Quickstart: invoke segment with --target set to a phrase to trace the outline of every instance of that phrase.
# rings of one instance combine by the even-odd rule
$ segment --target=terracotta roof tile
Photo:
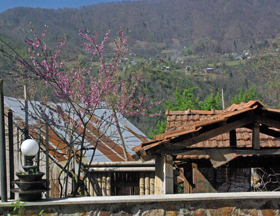
[[[225,110],[226,112],[231,111],[242,110],[246,108],[251,108],[256,105],[258,105],[260,107],[264,107],[264,106],[260,101],[256,101],[252,100],[246,103],[242,102],[241,104],[234,104],[229,107]]]
[[[256,108],[264,109],[264,105],[259,101],[249,101],[248,103],[234,104],[225,110],[216,110],[206,111],[198,110],[174,111],[166,110],[167,122],[166,132],[163,134],[155,136],[155,144],[152,144],[153,146],[161,144],[162,140],[168,138],[172,138],[183,135],[187,133],[198,131],[200,127],[206,126],[216,122],[220,122],[229,118],[236,115],[244,113],[251,110],[258,109]],[[224,148],[230,146],[229,132],[221,134],[208,140],[194,144],[185,148]],[[247,128],[237,128],[236,132],[237,148],[252,148],[252,130]],[[280,147],[280,140],[268,135],[260,133],[260,147]],[[199,156],[191,155],[178,155],[176,159],[197,159]],[[269,111],[280,113],[280,110],[270,109],[265,109]],[[144,148],[151,148],[150,144]],[[204,155],[202,158],[210,158]]]

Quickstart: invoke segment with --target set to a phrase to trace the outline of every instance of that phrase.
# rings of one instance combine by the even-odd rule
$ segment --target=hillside
[[[272,107],[279,108],[277,89],[270,84],[273,77],[269,81],[263,78],[268,77],[266,73],[256,75],[255,71],[260,71],[261,66],[257,66],[256,61],[260,49],[271,47],[273,55],[278,58],[279,53],[274,50],[279,47],[277,41],[280,30],[280,18],[276,11],[280,11],[280,1],[226,0],[146,0],[144,1],[128,1],[105,3],[74,9],[65,8],[60,10],[26,8],[22,7],[8,10],[0,14],[0,38],[6,41],[19,53],[25,57],[26,46],[24,46],[24,38],[32,36],[28,24],[29,20],[40,33],[46,23],[49,27],[46,37],[47,43],[51,49],[57,45],[57,41],[66,34],[67,38],[67,45],[63,51],[63,57],[67,67],[84,67],[94,72],[98,70],[98,63],[81,47],[82,39],[78,34],[79,29],[85,30],[89,29],[93,32],[99,31],[100,40],[110,28],[112,32],[108,42],[111,43],[113,38],[117,35],[119,26],[124,30],[124,34],[129,37],[128,42],[129,54],[120,67],[120,76],[129,77],[131,72],[140,70],[145,62],[149,62],[143,73],[143,80],[140,86],[142,91],[147,93],[152,103],[165,99],[173,101],[173,94],[177,88],[181,91],[191,87],[198,87],[196,93],[202,101],[209,96],[212,91],[215,95],[218,91],[224,90],[226,103],[236,94],[238,88],[246,90],[253,86],[258,87],[258,95],[261,96],[263,92],[267,91],[264,102]],[[164,115],[157,118],[137,117],[129,119],[145,133],[149,132],[159,119],[163,119]],[[11,69],[7,61],[0,57],[0,77],[9,80]],[[164,114],[165,108],[162,104],[152,111],[155,112],[161,110]],[[111,54],[112,50],[109,45],[105,47],[107,56]],[[214,73],[204,73],[205,68],[214,68]],[[243,60],[236,59],[246,55],[247,51],[251,54]],[[9,95],[9,90],[5,89],[5,93]]]
[[[279,15],[275,12],[280,10],[280,2],[276,0],[266,1],[260,0],[256,1],[252,0],[199,0],[195,1],[191,0],[143,0],[141,1],[129,1],[102,3],[77,9],[71,9],[67,8],[55,10],[49,9],[39,9],[19,7],[14,9],[8,10],[0,14],[0,33],[16,40],[24,38],[29,34],[29,29],[26,22],[31,21],[38,31],[46,24],[50,26],[49,38],[49,42],[56,41],[65,34],[69,37],[69,48],[79,50],[76,45],[80,40],[78,33],[79,29],[90,29],[92,32],[99,31],[102,36],[110,29],[116,35],[120,25],[125,31],[125,33],[129,38],[130,47],[141,53],[149,53],[146,49],[156,52],[163,48],[157,45],[164,42],[164,48],[179,48],[202,44],[208,49],[223,52],[239,52],[249,48],[255,49],[267,41],[274,38],[279,34],[280,28],[280,22]],[[136,40],[148,42],[144,47],[134,46]]]

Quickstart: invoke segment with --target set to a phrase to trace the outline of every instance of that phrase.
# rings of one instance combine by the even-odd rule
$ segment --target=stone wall
[[[159,216],[176,215],[189,216],[203,215],[207,216],[248,215],[265,216],[276,215],[280,215],[280,192],[254,192],[250,193],[228,193],[206,194],[185,194],[163,195],[135,196],[122,196],[100,197],[89,197],[73,198],[59,199],[36,202],[29,202],[23,206],[26,214],[27,215],[38,215],[41,210],[44,210],[43,216],[55,216],[53,215],[68,216],[72,215],[79,216],[93,215],[108,216],[127,216],[131,215],[144,216]],[[8,201],[8,203],[0,203],[0,215],[14,214],[13,209]]]

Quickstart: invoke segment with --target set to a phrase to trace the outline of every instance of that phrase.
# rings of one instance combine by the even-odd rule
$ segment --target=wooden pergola
[[[266,108],[260,101],[249,101],[248,103],[244,103],[237,105],[235,104],[223,111],[218,112],[218,114],[209,116],[199,121],[188,124],[184,124],[180,123],[175,129],[156,136],[153,140],[144,143],[134,148],[135,154],[144,161],[155,159],[156,172],[155,183],[155,194],[162,194],[173,193],[173,161],[180,159],[189,155],[196,156],[203,156],[208,157],[215,168],[225,164],[240,156],[273,155],[280,155],[280,141],[277,139],[280,138],[280,110]],[[211,147],[204,144],[198,146],[194,146],[198,143],[202,143],[208,140],[226,133],[228,134],[228,145]],[[245,128],[251,131],[250,136],[250,144],[241,145],[237,140],[237,129]],[[264,136],[268,137],[267,142],[262,141]],[[189,174],[184,172],[186,178]]]

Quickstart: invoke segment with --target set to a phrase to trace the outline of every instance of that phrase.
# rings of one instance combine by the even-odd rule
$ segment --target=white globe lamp
[[[25,157],[25,166],[22,167],[27,171],[31,169],[35,169],[36,167],[37,166],[33,166],[33,160],[34,156],[38,153],[39,149],[39,145],[38,144],[35,140],[31,139],[28,139],[24,141],[21,146],[21,151]]]
[[[39,145],[38,144],[35,140],[31,139],[28,139],[24,141],[21,146],[21,150],[24,155],[29,156],[34,156],[38,153],[39,149]]]

